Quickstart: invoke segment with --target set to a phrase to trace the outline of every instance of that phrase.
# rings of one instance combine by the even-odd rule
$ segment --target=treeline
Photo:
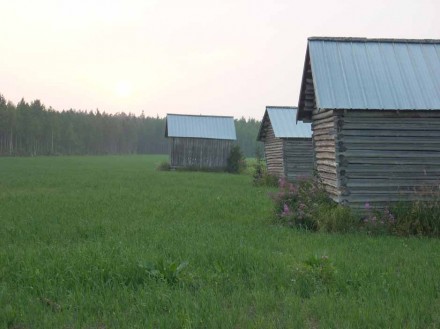
[[[81,111],[71,110],[59,112],[51,108],[47,108],[38,100],[28,103],[22,100],[16,105],[8,101],[0,94],[0,156],[71,155],[135,154],[164,154],[168,152],[168,140],[164,137],[165,119],[158,117],[150,117],[143,114],[139,116],[124,113],[110,114],[98,111]],[[236,121],[238,143],[246,156],[254,156],[257,146],[256,138],[260,122],[253,119],[247,120],[243,118]]]

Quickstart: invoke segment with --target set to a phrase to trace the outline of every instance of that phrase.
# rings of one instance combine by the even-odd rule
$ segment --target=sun
[[[117,84],[115,89],[116,91],[117,96],[121,98],[125,98],[129,97],[132,93],[132,86],[130,82],[128,81],[119,81]]]

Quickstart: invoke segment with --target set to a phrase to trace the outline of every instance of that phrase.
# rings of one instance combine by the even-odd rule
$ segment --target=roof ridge
[[[415,43],[436,44],[440,43],[440,39],[415,39],[393,38],[376,38],[354,37],[336,37],[316,36],[308,37],[308,41],[329,41],[352,42],[380,42],[387,43],[385,42],[394,43]]]
[[[200,117],[210,117],[227,118],[234,118],[233,116],[229,116],[211,115],[205,115],[199,114],[201,115],[193,114],[183,114],[167,113],[167,117],[168,115],[179,116],[183,116]]]
[[[298,109],[298,107],[296,106],[273,106],[269,105],[265,107],[267,108],[266,109],[270,108],[281,109]]]

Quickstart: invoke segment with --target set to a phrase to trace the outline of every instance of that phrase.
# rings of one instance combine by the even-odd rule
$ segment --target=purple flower
[[[296,192],[296,188],[291,182],[289,185],[289,191],[292,192]]]
[[[289,216],[290,214],[290,210],[287,204],[284,204],[283,210],[281,214],[281,216],[286,217],[284,216]]]
[[[364,206],[366,210],[369,210],[371,208],[369,203],[367,201]]]
[[[279,187],[281,188],[285,188],[286,182],[285,178],[283,177],[279,179],[278,184],[279,182]]]

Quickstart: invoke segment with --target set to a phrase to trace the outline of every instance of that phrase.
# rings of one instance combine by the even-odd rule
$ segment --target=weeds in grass
[[[366,215],[363,219],[364,229],[370,234],[393,234],[402,236],[417,235],[421,236],[440,237],[440,195],[436,192],[431,194],[430,201],[424,201],[402,202],[380,209],[375,209],[366,202],[365,207]]]
[[[184,274],[183,272],[188,265],[188,262],[186,261],[180,263],[174,262],[166,262],[162,259],[161,259],[154,263],[139,264],[139,267],[144,270],[148,276],[157,280],[166,282],[167,284],[172,285],[178,284],[180,282],[184,279]]]
[[[329,232],[349,233],[354,231],[360,227],[361,223],[358,216],[349,208],[345,206],[339,205],[335,203],[330,203],[328,204],[323,204],[319,206],[316,211],[316,217],[317,225],[320,231]]]
[[[60,312],[62,309],[61,305],[50,299],[45,297],[40,297],[40,301],[45,305],[49,307],[53,312]]]
[[[303,298],[309,298],[312,294],[329,291],[335,283],[335,277],[336,271],[335,267],[327,255],[319,257],[315,255],[307,259],[294,270],[294,275],[293,282],[295,291]]]
[[[387,234],[395,231],[396,220],[395,216],[387,206],[383,209],[375,209],[367,202],[364,207],[365,216],[362,218],[363,226],[362,228],[369,234],[377,235],[380,234]]]
[[[440,199],[438,196],[432,201],[416,201],[410,204],[401,203],[392,208],[392,210],[396,218],[395,224],[392,229],[397,235],[420,235],[434,237],[440,237]]]
[[[16,311],[12,306],[12,305],[9,304],[4,307],[2,312],[3,322],[7,327],[8,328],[9,328],[13,327],[15,323],[17,318],[19,317]]]

